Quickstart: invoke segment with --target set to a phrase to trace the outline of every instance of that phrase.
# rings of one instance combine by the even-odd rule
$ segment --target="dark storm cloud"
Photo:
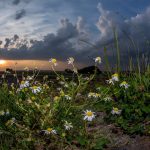
[[[18,35],[14,35],[13,39],[15,43],[19,38],[19,36]]]
[[[82,38],[85,33],[86,36],[86,31],[87,30],[83,29],[84,24],[82,20],[82,18],[79,18],[76,24],[72,24],[68,19],[61,19],[60,22],[61,25],[59,29],[57,30],[56,34],[52,33],[48,34],[49,35],[44,36],[43,40],[40,41],[36,40],[30,40],[30,42],[32,45],[32,46],[28,48],[27,46],[26,39],[22,44],[20,41],[18,36],[16,35],[12,38],[8,39],[7,37],[5,44],[5,49],[13,44],[16,38],[19,42],[20,43],[15,43],[18,48],[16,49],[12,49],[9,51],[2,49],[3,57],[10,59],[47,59],[50,57],[58,57],[58,58],[63,60],[63,59],[73,55],[77,55],[78,53],[76,50],[74,43],[77,39],[81,37]]]
[[[20,9],[22,10],[17,11],[15,15],[15,19],[18,20],[22,18],[26,15],[26,10],[24,9]]]
[[[80,62],[84,62],[89,64],[94,57],[99,56],[104,56],[103,49],[105,45],[108,49],[107,53],[112,64],[114,63],[114,57],[116,57],[116,53],[113,36],[113,28],[115,27],[118,35],[120,48],[121,52],[121,61],[128,62],[129,56],[135,59],[137,54],[137,49],[139,49],[139,53],[145,53],[148,57],[150,54],[149,47],[147,46],[145,41],[150,41],[150,29],[149,31],[150,23],[148,20],[150,20],[150,7],[148,8],[142,13],[130,18],[125,20],[114,12],[104,9],[100,3],[98,7],[100,14],[99,18],[96,24],[96,26],[99,31],[99,37],[94,39],[90,39],[90,34],[82,17],[79,17],[76,23],[73,24],[69,19],[60,19],[60,28],[55,33],[50,33],[44,36],[43,40],[30,40],[30,44],[25,40],[21,42],[21,41],[17,35],[12,38],[14,39],[6,39],[5,48],[7,48],[12,45],[11,42],[16,40],[18,43],[16,44],[17,48],[15,50],[14,48],[8,51],[7,49],[1,49],[2,57],[9,59],[34,59],[47,60],[51,57],[55,57],[60,60],[65,61],[68,57],[72,56]],[[93,40],[93,45],[87,44]],[[88,43],[80,41],[88,41]],[[132,44],[134,40],[135,45]],[[28,47],[31,43],[32,46]]]
[[[5,41],[5,45],[4,46],[6,49],[10,47],[8,46],[14,45],[17,41],[19,38],[19,36],[17,35],[15,35],[11,38],[6,38]]]
[[[5,39],[5,43],[4,47],[7,48],[8,48],[9,44],[10,46],[11,40],[12,39],[7,38]]]
[[[12,2],[14,5],[18,5],[19,4],[21,0],[13,0],[13,2]]]
[[[13,5],[17,5],[21,3],[21,2],[28,3],[32,1],[33,0],[13,0],[12,3]]]
[[[113,27],[116,28],[117,33],[120,40],[124,40],[125,41],[123,42],[128,41],[123,39],[127,39],[131,41],[131,39],[136,42],[137,42],[138,40],[139,44],[143,43],[147,40],[150,40],[150,36],[149,32],[150,22],[147,20],[150,20],[150,7],[149,7],[142,13],[130,18],[125,20],[119,16],[114,13],[115,12],[109,11],[104,9],[100,3],[98,7],[98,8],[101,14],[101,15],[98,22],[97,21],[97,26],[101,34],[100,39],[100,41],[108,41],[112,39],[113,39]]]

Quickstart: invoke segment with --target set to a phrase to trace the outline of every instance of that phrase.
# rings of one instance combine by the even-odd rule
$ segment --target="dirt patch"
[[[106,124],[103,119],[105,115],[105,113],[101,112],[98,113],[97,121],[97,125],[93,127],[89,127],[88,131],[92,134],[93,133],[94,133],[94,137],[97,138],[102,136],[107,138],[110,142],[107,146],[106,150],[150,150],[150,137],[148,136],[143,136],[135,135],[134,137],[129,135],[125,134],[124,133],[121,129],[122,128],[117,127],[113,124]]]

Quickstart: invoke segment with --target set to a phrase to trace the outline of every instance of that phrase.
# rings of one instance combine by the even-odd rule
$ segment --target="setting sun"
[[[0,60],[0,65],[2,65],[6,63],[6,61],[4,60]]]

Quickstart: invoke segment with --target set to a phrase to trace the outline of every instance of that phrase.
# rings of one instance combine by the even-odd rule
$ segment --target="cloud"
[[[18,5],[20,2],[20,0],[13,0],[13,2],[11,2],[15,5]]]
[[[24,9],[20,9],[22,10],[17,11],[15,15],[15,19],[18,20],[22,18],[26,15],[26,10]]]
[[[11,38],[6,38],[5,41],[4,48],[9,49],[12,47],[10,46],[16,46],[17,42],[18,39],[19,41],[19,36],[17,35],[15,35]],[[2,43],[1,42],[1,44],[2,44]]]
[[[14,38],[13,39],[15,43],[19,38],[19,36],[18,35],[14,35]]]
[[[5,43],[4,47],[7,48],[8,48],[9,44],[10,46],[11,40],[12,39],[7,38],[5,39]]]
[[[76,41],[78,39],[84,35],[85,33],[87,36],[86,29],[84,29],[84,23],[81,17],[80,17],[78,21],[74,24],[69,21],[69,19],[64,18],[60,20],[60,26],[58,30],[57,30],[55,34],[53,33],[48,34],[45,36],[44,36],[43,40],[30,40],[30,42],[27,40],[22,40],[16,35],[12,38],[6,38],[5,41],[5,49],[2,49],[2,54],[4,58],[11,59],[42,59],[40,60],[48,59],[51,57],[56,57],[60,59],[61,60],[63,60],[68,57],[73,56],[77,56],[79,52],[76,49],[74,44]],[[16,48],[11,48],[11,49],[8,47],[14,47],[14,45],[18,47]],[[28,47],[28,45],[29,44],[32,46]],[[6,49],[10,49],[9,51]]]
[[[106,46],[108,50],[109,61],[110,60],[112,64],[115,64],[115,50],[113,32],[113,28],[115,28],[117,32],[118,36],[119,43],[121,51],[121,61],[125,63],[128,61],[128,57],[131,56],[136,60],[136,54],[138,47],[140,52],[141,53],[145,53],[148,57],[150,54],[150,52],[148,48],[145,43],[145,41],[150,39],[150,29],[149,31],[150,23],[148,20],[150,20],[150,7],[140,14],[137,14],[136,16],[126,19],[123,18],[119,15],[112,11],[104,9],[102,5],[99,3],[98,8],[100,15],[96,24],[96,27],[99,32],[94,40],[90,36],[92,31],[88,27],[85,21],[82,17],[78,17],[77,21],[73,24],[68,18],[59,19],[60,26],[55,33],[50,33],[44,36],[42,40],[37,40],[31,39],[29,42],[27,39],[23,39],[16,35],[12,38],[7,38],[5,41],[5,48],[0,50],[3,58],[10,59],[32,59],[47,60],[51,57],[55,57],[62,61],[66,60],[68,57],[72,56],[76,58],[79,62],[83,62],[89,65],[93,58],[99,55],[103,57],[104,55],[103,51],[103,47]],[[81,42],[81,39],[85,41],[90,42],[92,41],[94,46]],[[136,48],[133,45],[133,41],[135,42]],[[13,47],[11,49],[8,47]]]
[[[138,14],[137,15],[127,19],[124,19],[118,15],[114,14],[114,12],[105,10],[100,6],[99,5],[99,9],[101,13],[101,15],[97,24],[97,26],[100,32],[100,37],[96,44],[98,45],[96,46],[100,46],[103,44],[107,45],[108,50],[109,49],[108,53],[109,51],[110,58],[112,58],[112,62],[114,63],[113,60],[115,59],[116,55],[116,49],[114,45],[114,41],[113,28],[114,26],[117,33],[119,44],[121,59],[121,64],[126,64],[126,67],[129,62],[129,59],[132,58],[133,62],[136,62],[139,54],[140,58],[143,54],[148,57],[150,56],[149,46],[150,36],[150,32],[149,28],[150,26],[150,22],[147,20],[150,20],[150,7],[149,7],[144,11],[142,13]],[[148,59],[148,60],[150,64],[150,59]],[[111,57],[113,56],[114,54],[114,58]]]
[[[27,3],[31,2],[33,0],[13,0],[12,4],[14,5],[18,5],[22,2]]]
[[[102,5],[103,4],[99,3],[97,9],[98,7],[99,13],[100,11],[100,16],[98,22],[96,24],[97,27],[100,32],[100,40],[105,41],[103,40],[108,40],[113,38],[113,29],[115,28],[117,29],[117,33],[120,34],[122,29],[126,27],[125,26],[123,18],[122,18],[114,12],[113,11],[105,10]]]
[[[149,31],[150,23],[148,20],[150,20],[150,7],[149,7],[143,12],[142,13],[127,19],[125,19],[120,15],[112,11],[106,10],[101,6],[103,5],[99,3],[98,7],[98,11],[99,9],[101,15],[100,16],[98,21],[96,25],[100,32],[100,36],[99,39],[101,41],[108,41],[112,39],[113,39],[113,30],[116,29],[118,36],[120,40],[126,38],[130,36],[136,41],[138,41],[142,42],[145,40],[146,36],[148,40],[150,37]],[[142,35],[142,39],[141,37]]]

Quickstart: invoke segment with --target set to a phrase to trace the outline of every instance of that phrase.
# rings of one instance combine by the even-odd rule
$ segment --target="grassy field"
[[[67,76],[60,72],[55,71],[55,67],[57,64],[57,60],[53,58],[50,61],[53,72],[53,77],[46,75],[40,75],[38,70],[30,74],[27,67],[21,75],[16,72],[12,75],[8,72],[2,73],[0,92],[0,150],[19,150],[30,150],[34,149],[39,150],[51,150],[56,149],[61,150],[89,150],[116,149],[120,147],[126,146],[145,141],[149,144],[150,126],[150,69],[148,66],[146,71],[142,73],[136,72],[127,74],[119,72],[113,73],[109,72],[98,75],[95,70],[94,74],[84,75],[79,73],[74,65],[74,58],[68,58],[68,64],[72,66],[73,74]],[[12,82],[8,84],[8,76],[14,77],[16,82],[14,85]],[[95,59],[95,66],[98,66],[101,62],[100,56]]]

